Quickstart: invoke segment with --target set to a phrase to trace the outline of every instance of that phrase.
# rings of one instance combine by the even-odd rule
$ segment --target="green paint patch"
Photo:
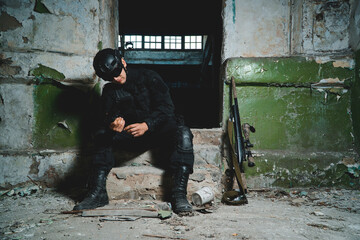
[[[97,47],[97,48],[99,51],[103,49],[103,45],[102,41],[99,41]]]
[[[360,188],[360,182],[359,175],[360,169],[359,165],[346,165],[341,161],[342,157],[331,152],[325,153],[293,153],[285,152],[281,153],[272,152],[268,152],[263,156],[255,158],[256,166],[252,168],[245,167],[246,177],[250,179],[261,176],[268,179],[272,182],[271,186],[286,187],[323,187],[336,186],[348,188]]]
[[[95,120],[93,106],[89,100],[92,97],[74,88],[66,87],[60,87],[48,84],[38,85],[34,87],[35,117],[35,126],[33,134],[34,140],[34,147],[38,149],[66,149],[79,148],[85,145],[90,137],[91,128],[93,125]]]
[[[291,151],[312,151],[317,152],[338,151],[343,152],[353,148],[353,123],[350,111],[353,99],[352,86],[349,82],[353,82],[354,69],[338,67],[334,67],[332,62],[321,64],[313,60],[309,61],[304,58],[293,57],[289,58],[239,58],[229,59],[226,64],[226,76],[228,80],[234,75],[237,85],[237,93],[241,119],[243,123],[247,122],[256,128],[256,133],[252,135],[253,149]],[[230,111],[230,88],[229,84],[224,84],[223,122],[225,127]],[[319,88],[310,88],[311,84],[319,82],[323,79],[338,79],[347,83],[340,87],[326,87],[327,82]]]
[[[313,60],[306,60],[305,58],[297,57],[293,57],[289,58],[237,58],[229,59],[226,63],[226,77],[228,81],[232,77],[234,77],[237,84],[241,85],[242,84],[276,84],[286,86],[306,86],[310,87],[311,83],[316,83],[323,79],[338,77],[340,80],[351,79],[353,78],[353,70],[349,68],[335,67],[333,66],[333,62],[329,62],[321,64]]]
[[[101,92],[102,90],[99,82],[97,82],[94,87],[93,90],[95,96],[100,97],[101,96]]]
[[[40,13],[46,13],[50,14],[51,13],[48,9],[42,2],[41,0],[36,0],[35,3],[34,11]]]
[[[41,64],[38,64],[38,67],[34,69],[31,70],[29,74],[33,76],[35,76],[35,82],[39,84],[45,83],[49,83],[53,81],[53,80],[58,81],[64,80],[66,76],[55,69],[45,66]]]
[[[253,125],[256,129],[256,133],[251,135],[251,140],[254,145],[254,149],[269,150],[296,151],[346,151],[353,147],[353,140],[351,136],[352,128],[351,116],[348,112],[350,105],[350,93],[345,93],[340,98],[335,94],[328,94],[324,92],[315,91],[311,91],[307,88],[298,88],[258,87],[246,86],[237,88],[237,92],[241,121]],[[225,104],[224,119],[228,119],[229,113],[229,103]],[[226,84],[224,92],[230,92]]]

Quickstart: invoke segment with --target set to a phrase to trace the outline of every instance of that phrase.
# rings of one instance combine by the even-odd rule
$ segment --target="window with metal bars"
[[[143,36],[139,35],[125,35],[124,41],[125,49],[139,49],[143,48],[143,44],[142,46],[143,40]],[[119,40],[120,42],[120,38],[119,36]]]
[[[158,50],[203,50],[203,36],[199,35],[173,36],[156,36],[144,35],[146,36],[140,35],[124,35],[124,49],[135,49]],[[119,47],[121,47],[121,38],[119,35]]]
[[[185,44],[185,49],[202,49],[202,36],[185,36],[184,42]]]
[[[164,39],[164,49],[182,49],[182,37],[180,36],[165,36]]]
[[[160,36],[144,36],[144,49],[162,49],[162,37]]]

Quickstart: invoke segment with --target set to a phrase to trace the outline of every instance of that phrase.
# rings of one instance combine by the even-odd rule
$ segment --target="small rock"
[[[181,231],[182,232],[186,230],[186,227],[184,226],[175,226],[174,229],[174,231]]]
[[[306,199],[300,198],[296,198],[298,199],[294,199],[291,201],[293,205],[298,206],[306,201],[304,200]]]
[[[190,174],[190,179],[197,182],[201,182],[205,180],[205,175],[201,173],[195,173],[191,175]]]
[[[315,211],[311,213],[312,215],[319,216],[324,216],[324,213],[323,213],[319,211]]]
[[[122,179],[126,180],[126,176],[127,178],[126,174],[122,173],[115,173],[115,175],[118,179]]]

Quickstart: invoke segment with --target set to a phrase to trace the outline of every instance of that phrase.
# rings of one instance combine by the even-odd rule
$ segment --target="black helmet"
[[[93,66],[95,70],[97,76],[98,76],[107,81],[113,81],[113,78],[119,76],[121,72],[124,67],[121,61],[122,57],[120,53],[117,49],[113,49],[107,48],[98,52],[94,58],[93,62]]]

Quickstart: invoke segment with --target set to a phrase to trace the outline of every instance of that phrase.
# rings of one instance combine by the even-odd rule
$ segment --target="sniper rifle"
[[[250,142],[249,138],[250,132],[255,132],[255,128],[247,123],[241,125],[238,103],[235,82],[232,76],[231,81],[232,96],[230,93],[230,101],[233,97],[233,103],[231,107],[230,117],[228,121],[228,134],[230,142],[231,153],[230,154],[232,160],[229,164],[231,168],[226,171],[226,175],[230,178],[232,183],[233,183],[234,174],[238,185],[239,189],[227,191],[223,195],[222,201],[227,204],[234,205],[240,205],[249,203],[246,197],[247,189],[243,162],[248,160],[248,166],[251,167],[255,166],[254,159],[250,150],[253,146]]]

